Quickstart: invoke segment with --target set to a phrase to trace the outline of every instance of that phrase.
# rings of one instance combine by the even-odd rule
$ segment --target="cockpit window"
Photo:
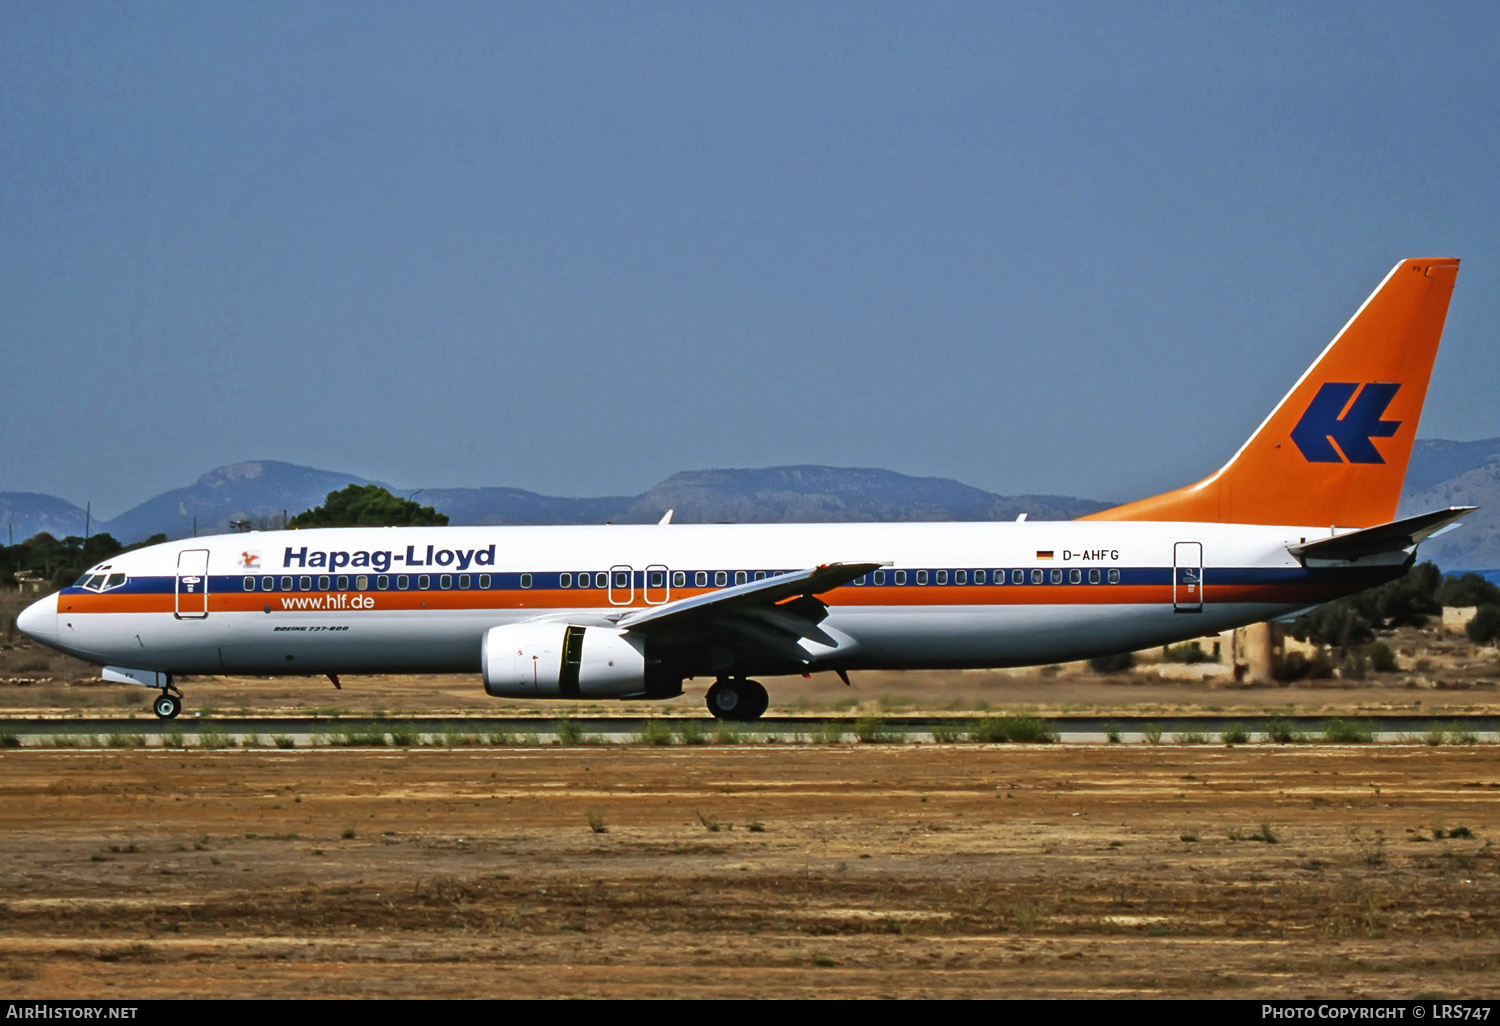
[[[77,580],[72,586],[95,592],[102,592],[123,586],[127,581],[127,575],[120,573],[107,574],[101,573],[86,573]]]

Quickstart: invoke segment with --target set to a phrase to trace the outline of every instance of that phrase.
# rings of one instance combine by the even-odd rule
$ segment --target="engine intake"
[[[644,640],[623,630],[596,626],[584,627],[552,622],[535,622],[495,627],[486,632],[482,644],[482,664],[485,692],[494,697],[528,698],[535,697],[592,698],[665,697],[681,693],[680,680],[664,690],[659,682],[649,680]]]

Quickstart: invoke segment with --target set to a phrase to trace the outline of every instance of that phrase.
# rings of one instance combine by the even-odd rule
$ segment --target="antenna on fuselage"
[[[664,515],[658,523],[658,526],[668,525],[671,522],[675,509],[668,509]]]

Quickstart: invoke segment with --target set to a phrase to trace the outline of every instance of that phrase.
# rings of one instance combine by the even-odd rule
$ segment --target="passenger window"
[[[747,583],[748,579],[747,573],[744,571],[737,571],[735,574],[735,583],[739,585]]]
[[[470,575],[465,574],[458,577],[458,587],[462,590],[469,590],[471,585],[471,579]]]
[[[680,588],[685,586],[686,580],[686,573],[679,571],[672,574],[672,583],[674,587]]]
[[[695,585],[698,587],[706,587],[708,583],[708,574],[704,571],[699,571],[695,573]]]
[[[906,571],[903,570],[899,570],[894,572],[894,583],[899,586],[906,585]]]
[[[571,588],[572,584],[572,577],[571,573],[561,573],[559,579],[559,587],[564,589]]]
[[[580,589],[588,589],[591,585],[591,575],[587,572],[578,574],[577,582]]]
[[[1116,584],[1120,583],[1120,571],[1113,568],[1108,571],[1108,580],[1110,584]]]
[[[280,590],[288,592],[292,590],[293,579],[289,576],[281,577],[280,584]]]
[[[520,587],[524,589],[530,589],[532,586],[532,575],[529,573],[523,573],[520,577]]]
[[[862,575],[853,581],[853,584],[857,586],[862,586],[866,584],[868,575]]]
[[[1096,568],[1091,568],[1089,571],[1089,584],[1100,584],[1100,571]]]
[[[594,577],[594,583],[596,587],[603,588],[607,586],[608,576],[605,572],[597,572]]]
[[[918,570],[916,573],[916,583],[919,585],[926,585],[928,582],[928,570]]]
[[[337,591],[343,591],[348,590],[349,584],[349,577],[346,575],[339,575],[337,579]]]
[[[430,575],[424,575],[419,575],[417,579],[417,589],[424,591],[429,590],[431,582]]]
[[[873,584],[877,586],[884,585],[885,583],[886,573],[882,570],[878,570],[873,572]]]
[[[661,588],[665,586],[665,576],[663,572],[659,571],[652,571],[650,575],[650,586],[654,588]]]
[[[1017,584],[1023,584],[1025,580],[1025,574],[1023,570],[1017,569],[1012,572],[1012,583]]]
[[[954,575],[955,583],[959,585],[963,585],[967,583],[967,570],[957,570]],[[981,581],[976,579],[976,583],[984,583]]]
[[[330,589],[330,577],[326,575],[323,575],[318,577],[318,589],[326,591]]]
[[[439,583],[441,589],[446,590],[451,589],[453,584],[453,579],[451,575],[445,574],[440,576]],[[523,575],[524,581],[528,575]],[[522,585],[529,586],[529,582]]]
[[[935,583],[939,585],[946,585],[948,582],[948,571],[944,570],[937,570],[935,577]]]
[[[263,577],[261,580],[261,590],[269,592],[274,590],[275,584],[275,579],[272,577]]]
[[[244,576],[242,586],[244,591],[254,591],[256,587],[256,583],[254,577]],[[102,575],[93,579],[90,583],[101,582],[105,579]]]
[[[1082,574],[1080,569],[1074,568],[1069,570],[1069,582],[1073,584],[1079,584],[1082,580]]]
[[[306,591],[312,589],[312,578],[309,576],[301,576],[299,579],[299,590]]]
[[[398,590],[408,590],[409,584],[409,577],[406,575],[398,575],[396,583]]]
[[[628,589],[630,586],[630,575],[624,571],[616,571],[614,574],[614,588],[618,590]],[[527,579],[527,583],[523,584],[523,587],[529,587],[529,575],[526,575]]]
[[[386,575],[379,575],[376,579],[376,586],[378,590],[388,590],[389,584],[389,577]]]
[[[765,580],[767,575],[764,571],[756,571],[753,578],[756,582]]]
[[[1052,584],[1060,584],[1062,581],[1062,571],[1059,569],[1054,569],[1050,571],[1050,580]]]
[[[1038,585],[1043,583],[1044,577],[1043,571],[1039,569],[1034,569],[1031,574],[1031,583]]]
[[[728,580],[727,572],[723,571],[717,571],[714,575],[715,586],[722,587],[726,585]]]
[[[487,573],[479,576],[478,584],[480,589],[487,590],[491,588],[491,577]]]

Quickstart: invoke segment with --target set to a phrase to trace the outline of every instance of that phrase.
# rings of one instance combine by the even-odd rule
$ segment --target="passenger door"
[[[205,619],[208,615],[208,599],[209,583],[208,568],[209,552],[205,549],[183,550],[179,555],[176,578],[176,596],[175,615],[180,619]]]

